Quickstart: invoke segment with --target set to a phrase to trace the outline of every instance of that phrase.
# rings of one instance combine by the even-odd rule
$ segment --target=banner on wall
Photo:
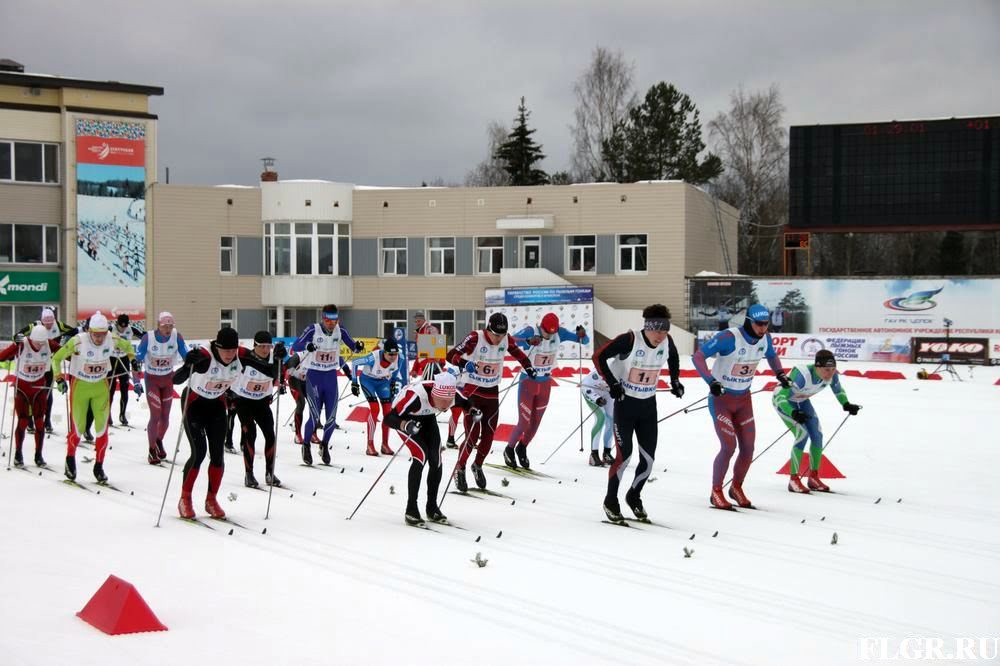
[[[990,340],[986,338],[958,338],[950,337],[916,337],[911,340],[913,363],[940,363],[946,361],[957,364],[970,365],[988,365],[990,361]]]
[[[573,332],[578,325],[583,326],[592,340],[584,346],[574,342],[561,342],[558,351],[558,359],[577,359],[580,355],[587,359],[593,355],[593,288],[589,286],[544,286],[489,289],[485,291],[484,301],[488,317],[495,312],[501,312],[507,316],[509,323],[509,333],[515,334],[526,326],[533,325],[537,326],[545,314],[552,312],[559,318],[560,327]]]
[[[125,312],[138,325],[145,317],[145,286],[146,266],[145,191],[146,181],[145,158],[146,125],[142,123],[76,118],[77,203],[77,318],[83,321],[99,309],[110,318]]]

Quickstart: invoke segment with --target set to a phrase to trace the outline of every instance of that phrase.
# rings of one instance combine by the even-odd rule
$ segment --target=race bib
[[[150,357],[150,367],[157,369],[166,369],[172,367],[172,358],[166,357]]]
[[[534,368],[539,369],[547,369],[553,365],[555,358],[555,354],[551,353],[544,354],[540,353],[535,356]]]
[[[23,374],[31,376],[40,375],[44,374],[49,368],[48,364],[26,364],[21,366]]]
[[[734,364],[730,373],[734,376],[742,377],[753,376],[757,366],[757,363],[748,363],[744,364]]]
[[[334,351],[316,351],[314,354],[314,361],[318,363],[327,364],[334,363],[337,359],[338,352]]]
[[[272,381],[249,381],[246,386],[246,391],[249,393],[261,393],[270,391]]]
[[[628,375],[627,382],[634,385],[647,386],[655,384],[658,378],[658,370],[645,369],[641,368],[631,368]]]
[[[497,362],[494,363],[479,361],[476,364],[476,373],[485,377],[496,377],[499,375],[502,364]]]
[[[107,366],[104,364],[94,364],[88,363],[83,365],[83,373],[89,375],[100,375],[106,372]]]

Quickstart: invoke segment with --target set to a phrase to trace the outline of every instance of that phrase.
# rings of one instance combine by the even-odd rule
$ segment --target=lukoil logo
[[[0,280],[0,296],[6,296],[8,291],[15,292],[25,292],[46,293],[48,289],[48,283],[24,284],[10,284],[10,275],[4,275]]]
[[[944,286],[935,290],[914,292],[906,296],[894,298],[888,300],[884,302],[884,307],[894,310],[908,312],[915,312],[928,310],[934,308],[937,304],[932,298],[943,290]]]

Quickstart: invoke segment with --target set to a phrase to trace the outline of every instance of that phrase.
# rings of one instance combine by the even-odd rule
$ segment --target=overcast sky
[[[164,86],[166,95],[152,100],[151,111],[159,116],[159,179],[169,165],[172,183],[256,184],[262,156],[275,156],[281,178],[320,178],[369,185],[414,185],[437,178],[460,184],[467,171],[486,156],[486,126],[491,119],[511,123],[520,96],[525,96],[549,172],[568,169],[575,101],[571,85],[587,66],[596,45],[620,51],[635,64],[638,93],[661,81],[672,82],[695,101],[704,123],[727,106],[730,91],[779,85],[787,108],[787,125],[969,115],[1000,114],[1000,0],[765,2],[747,0],[675,1],[396,2],[160,0],[153,2],[2,0],[0,4],[0,55],[24,63],[27,71]]]

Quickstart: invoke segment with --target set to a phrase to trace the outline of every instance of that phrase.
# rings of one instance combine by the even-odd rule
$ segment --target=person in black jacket
[[[254,337],[252,350],[240,347],[238,355],[242,368],[242,373],[231,389],[235,397],[235,408],[240,422],[241,434],[240,442],[245,464],[245,486],[256,489],[259,485],[253,471],[255,452],[256,431],[259,426],[265,440],[265,481],[268,485],[281,486],[281,482],[274,474],[275,451],[276,447],[274,418],[271,409],[274,385],[279,384],[278,392],[285,392],[279,380],[279,365],[286,355],[284,343],[273,344],[273,339],[269,331],[258,331]]]

